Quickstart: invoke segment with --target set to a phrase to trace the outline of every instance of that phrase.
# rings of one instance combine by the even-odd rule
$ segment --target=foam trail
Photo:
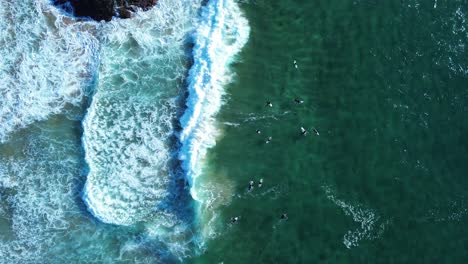
[[[324,186],[324,189],[328,199],[329,199],[339,207],[340,207],[347,216],[351,216],[354,222],[358,223],[360,227],[354,230],[349,230],[343,237],[343,244],[349,249],[353,247],[359,246],[360,242],[364,239],[371,240],[375,239],[381,236],[384,231],[386,226],[389,224],[389,220],[383,220],[374,210],[365,208],[359,205],[353,205],[350,203],[343,200],[338,199],[333,193],[330,187]]]
[[[209,148],[215,145],[217,131],[214,118],[222,104],[222,98],[225,93],[224,87],[230,80],[229,65],[247,42],[250,30],[248,23],[236,3],[232,0],[210,0],[202,10],[201,19],[194,36],[194,42],[193,55],[194,63],[189,73],[188,85],[189,95],[186,104],[187,108],[180,121],[183,129],[179,136],[182,146],[178,157],[182,162],[182,166],[191,185],[191,196],[198,201],[204,201],[196,192],[195,180],[201,173],[202,166],[201,162]]]

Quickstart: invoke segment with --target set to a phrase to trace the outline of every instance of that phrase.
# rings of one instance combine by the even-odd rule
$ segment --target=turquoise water
[[[467,232],[464,223],[467,219],[466,140],[468,100],[467,6],[465,1],[329,1],[233,1],[229,0],[209,1],[161,0],[149,12],[137,12],[134,18],[103,23],[77,20],[43,0],[16,2],[0,0],[0,79],[0,240],[1,263],[401,263],[466,263]],[[247,190],[250,179],[256,182],[252,191]],[[305,136],[300,135],[302,126],[310,132]],[[230,224],[231,217],[240,217],[238,223]],[[288,220],[279,219],[286,212]],[[293,99],[305,100],[297,105]]]
[[[197,20],[200,3],[183,1],[160,1],[159,6],[130,20],[115,20],[109,23],[76,20],[51,5],[48,1],[31,1],[19,3],[0,1],[0,16],[2,52],[0,114],[0,199],[0,254],[2,263],[133,263],[177,262],[192,254],[197,246],[197,236],[192,223],[194,218],[192,201],[184,187],[183,174],[177,165],[177,140],[174,132],[178,124],[178,118],[183,112],[184,82],[190,60],[188,37],[191,33]]]

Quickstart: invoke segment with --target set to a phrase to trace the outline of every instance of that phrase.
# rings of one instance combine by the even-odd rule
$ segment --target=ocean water
[[[226,87],[225,103],[216,119],[221,135],[214,148],[208,152],[205,173],[198,179],[205,187],[220,190],[213,193],[211,205],[217,216],[212,239],[207,242],[205,251],[193,259],[193,263],[465,263],[467,259],[467,167],[468,55],[468,7],[466,1],[423,1],[419,0],[387,1],[356,0],[352,1],[272,1],[256,0],[243,2],[241,6],[251,28],[250,38],[232,69],[237,75],[236,81]],[[301,126],[310,131],[306,137],[300,135]],[[253,191],[247,189],[250,180],[256,181]],[[230,218],[240,216],[238,223],[230,225]],[[288,221],[279,219],[284,212],[288,215]],[[295,104],[294,98],[304,100],[304,104]],[[262,177],[264,182],[260,189],[256,184]],[[267,101],[272,102],[273,107],[264,106]],[[315,135],[313,128],[318,130],[319,136]],[[271,143],[264,143],[271,136]]]
[[[345,0],[311,1],[160,0],[152,10],[136,13],[134,18],[103,23],[75,18],[46,0],[0,1],[0,192],[0,263],[406,263],[464,263],[468,257],[465,222],[467,218],[466,138],[468,102],[467,6],[464,0],[349,1]],[[250,180],[255,181],[253,191],[247,189]],[[234,216],[240,217],[236,224],[229,223]],[[302,137],[301,126],[310,131]],[[296,105],[295,97],[305,102]],[[286,212],[288,220],[279,219]]]

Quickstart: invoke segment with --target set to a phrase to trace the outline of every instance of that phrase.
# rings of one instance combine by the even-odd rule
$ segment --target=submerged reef
[[[157,0],[88,0],[53,0],[54,4],[61,7],[72,14],[77,17],[89,17],[100,22],[101,20],[110,21],[113,17],[130,18],[135,11],[139,8],[147,10],[154,6],[157,2]]]

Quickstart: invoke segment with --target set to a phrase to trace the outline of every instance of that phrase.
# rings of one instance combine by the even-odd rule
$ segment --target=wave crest
[[[233,0],[220,0],[218,1],[209,1],[202,11],[201,18],[194,36],[194,44],[193,53],[194,63],[189,72],[188,87],[189,95],[186,102],[187,108],[180,121],[183,129],[179,136],[182,145],[179,158],[186,173],[186,177],[191,184],[191,196],[198,201],[204,200],[198,194],[195,185],[196,178],[201,174],[202,166],[201,160],[205,157],[207,149],[215,145],[215,138],[220,133],[216,130],[214,117],[220,109],[225,92],[224,87],[232,79],[228,67],[245,44],[247,43],[250,31],[247,20],[243,17],[239,7]]]

